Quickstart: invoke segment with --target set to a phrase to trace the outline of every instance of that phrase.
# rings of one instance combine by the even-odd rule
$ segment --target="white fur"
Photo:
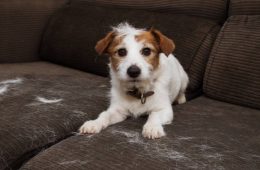
[[[17,79],[13,79],[5,80],[0,82],[0,95],[1,95],[8,91],[10,85],[13,84],[18,84],[22,83],[23,80],[20,78],[15,78]]]
[[[3,81],[0,82],[0,84],[18,84],[22,82],[22,79],[21,78],[17,78],[15,79],[11,79]]]
[[[116,27],[112,27],[113,31],[116,32],[118,36],[131,35],[136,35],[141,33],[146,30],[144,29],[138,29],[133,27],[126,22],[127,23],[122,23],[120,24]]]
[[[57,103],[63,100],[61,99],[48,99],[41,97],[37,96],[39,97],[36,97],[36,100],[43,103],[48,104]]]
[[[8,85],[2,85],[4,86],[0,86],[0,95],[5,93],[8,89]]]
[[[144,57],[139,53],[142,48],[151,46],[151,44],[146,44],[143,42],[137,42],[135,36],[143,32],[143,29],[136,29],[128,24],[122,24],[117,28],[112,29],[117,32],[119,36],[125,35],[123,41],[117,48],[126,48],[128,52],[124,59],[122,61],[119,66],[118,71],[114,71],[110,66],[111,84],[112,84],[111,93],[111,102],[109,107],[106,111],[102,112],[96,120],[87,121],[80,127],[80,133],[97,133],[108,126],[125,120],[128,116],[132,116],[136,117],[146,113],[149,115],[148,119],[143,128],[142,136],[153,139],[161,137],[165,135],[162,125],[168,124],[172,122],[173,118],[172,102],[176,100],[180,103],[184,103],[186,100],[184,93],[188,82],[188,77],[183,68],[175,57],[171,54],[167,57],[164,53],[160,53],[159,58],[159,65],[157,69],[154,69],[152,65],[145,61]],[[143,104],[137,99],[130,97],[126,94],[126,91],[136,86],[142,92],[152,91],[156,92],[152,96],[148,97],[145,104]],[[131,81],[131,79],[127,74],[127,68],[132,65],[137,65],[141,70],[141,74],[135,82]]]

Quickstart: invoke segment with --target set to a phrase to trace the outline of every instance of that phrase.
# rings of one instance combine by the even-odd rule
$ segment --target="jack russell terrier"
[[[149,30],[135,28],[127,23],[121,23],[110,32],[96,44],[95,48],[98,54],[108,54],[110,58],[109,66],[111,79],[110,104],[109,108],[101,113],[97,119],[87,121],[81,126],[79,130],[81,134],[88,133],[98,133],[103,129],[113,124],[123,121],[129,116],[137,117],[143,114],[148,114],[149,116],[147,121],[143,127],[142,136],[152,139],[159,138],[165,135],[163,125],[172,123],[173,115],[172,103],[175,101],[180,104],[186,102],[185,92],[188,82],[188,76],[179,62],[172,53],[175,48],[174,42],[159,31],[153,28]]]

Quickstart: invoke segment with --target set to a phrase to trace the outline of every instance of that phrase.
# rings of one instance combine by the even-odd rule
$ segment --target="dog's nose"
[[[141,72],[141,70],[138,66],[134,65],[131,66],[127,69],[127,73],[130,77],[135,78],[139,76]]]

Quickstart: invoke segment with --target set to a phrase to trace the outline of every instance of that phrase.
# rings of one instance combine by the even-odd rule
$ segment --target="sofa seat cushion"
[[[108,56],[99,56],[94,48],[98,40],[104,37],[111,30],[111,26],[115,26],[122,22],[128,22],[138,28],[148,28],[153,27],[159,30],[172,39],[173,39],[176,45],[176,51],[173,52],[190,76],[190,82],[188,92],[188,99],[200,94],[202,85],[202,81],[206,65],[211,48],[219,30],[221,25],[216,21],[194,16],[156,12],[147,11],[139,9],[128,9],[104,5],[82,1],[71,3],[71,5],[63,8],[52,17],[44,34],[40,54],[44,60],[70,67],[75,68],[102,76],[106,76],[109,74],[107,65],[108,61]]]
[[[75,169],[157,169],[181,169],[185,170],[190,169],[260,169],[260,115],[258,110],[216,101],[205,97],[200,97],[185,104],[174,106],[176,116],[173,124],[165,126],[167,136],[156,140],[149,140],[142,137],[141,134],[142,127],[146,119],[145,118],[129,119],[123,122],[109,127],[98,134],[92,135],[83,135],[73,136],[66,139],[45,150],[33,158],[20,169],[25,170]]]
[[[107,96],[109,82],[107,78],[100,77],[71,69],[44,62],[37,62],[33,63],[13,64],[4,64],[0,65],[0,159],[0,169],[16,169],[25,160],[45,147],[54,143],[70,135],[77,130],[82,123],[87,119],[96,117],[99,112],[106,108],[108,103]]]

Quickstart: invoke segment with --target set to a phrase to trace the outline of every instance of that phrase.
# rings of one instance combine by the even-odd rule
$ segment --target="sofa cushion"
[[[121,123],[109,127],[100,133],[95,135],[73,136],[47,149],[27,162],[21,169],[26,170],[76,169],[81,170],[90,169],[148,169],[178,169],[182,170],[193,169],[234,169],[239,170],[260,168],[260,117],[259,110],[256,110],[217,101],[204,97],[200,97],[185,104],[174,107],[176,116],[173,124],[165,126],[167,136],[160,139],[154,140],[144,139],[141,135],[142,126],[145,122],[145,118],[131,119]]]
[[[212,19],[221,22],[225,20],[226,16],[226,12],[227,0],[221,0],[223,1],[217,0],[206,1],[202,0],[191,0],[193,1],[187,0],[172,0],[168,1],[162,0],[147,0],[143,1],[137,0],[112,0],[114,1],[108,0],[94,0],[94,3],[101,5],[114,6],[123,7],[127,9],[131,8],[138,9],[143,9],[152,11],[165,12],[173,14],[185,14],[193,16],[197,16]],[[79,2],[93,2],[93,0],[72,0],[72,3]]]
[[[258,0],[230,0],[229,11],[229,15],[260,15],[260,1]]]
[[[255,15],[249,16],[242,15],[240,16],[233,16],[228,19],[221,31],[217,39],[208,62],[206,73],[204,80],[204,91],[207,96],[224,101],[239,104],[256,108],[260,108],[260,56],[260,16]]]
[[[39,59],[39,51],[40,43],[43,31],[46,25],[50,15],[58,8],[65,4],[68,0],[21,0],[1,0],[0,3],[0,63],[13,62],[17,62],[34,61]]]
[[[193,74],[190,80],[189,93],[197,92],[201,85],[205,67],[211,47],[220,27],[215,21],[209,20],[203,18],[187,16],[188,15],[174,15],[166,13],[150,12],[142,10],[126,10],[123,8],[118,8],[105,6],[105,7],[86,2],[76,3],[72,3],[71,6],[65,8],[59,11],[51,20],[45,33],[42,44],[41,53],[42,58],[49,61],[89,72],[104,76],[108,74],[107,64],[108,60],[107,56],[103,56],[99,57],[94,48],[97,41],[105,36],[106,33],[110,31],[110,26],[114,26],[123,21],[127,21],[137,27],[143,27],[148,28],[152,26],[160,30],[175,41],[176,47],[176,56],[189,74]],[[196,67],[197,70],[193,72],[194,68],[191,67]]]
[[[40,62],[35,63],[13,64],[1,64],[0,67],[0,153],[0,169],[15,169],[19,167],[21,163],[44,148],[70,135],[77,130],[82,123],[87,119],[96,117],[99,113],[107,107],[108,103],[108,99],[107,95],[109,82],[107,78],[97,76],[67,68],[48,63]]]

